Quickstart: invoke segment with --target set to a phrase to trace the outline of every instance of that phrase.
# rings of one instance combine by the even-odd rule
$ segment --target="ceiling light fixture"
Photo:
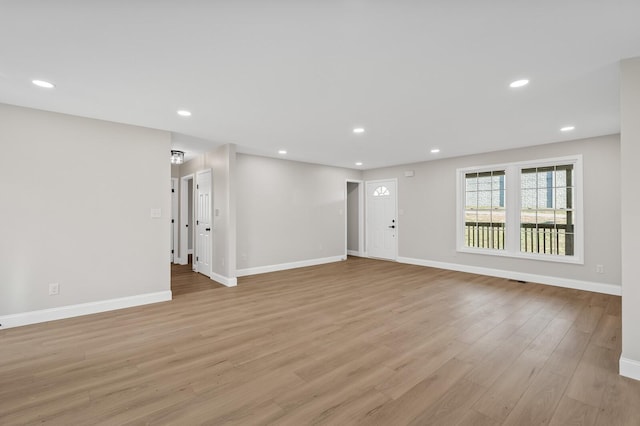
[[[180,165],[178,164],[183,164],[184,160],[184,153],[183,151],[175,150],[171,150],[171,164],[175,164]]]
[[[287,153],[287,151],[283,149],[282,149],[278,151],[278,154],[282,155],[286,155]]]
[[[32,83],[37,86],[44,88],[53,88],[56,86],[48,81],[40,80],[35,79],[37,80],[32,80]]]
[[[432,149],[429,151],[433,154],[439,153],[440,151],[440,149],[438,148],[433,148],[435,149]]]
[[[517,88],[525,86],[528,84],[529,84],[529,80],[525,79],[520,79],[522,80],[517,80],[512,82],[509,86],[512,88]]]
[[[560,129],[560,131],[564,132],[568,132],[571,131],[575,129],[575,126],[565,126]]]
[[[192,115],[193,114],[189,111],[185,110],[179,110],[178,109],[177,114],[184,117],[188,117]]]
[[[355,165],[357,166],[361,166],[364,164],[361,162],[356,162]]]
[[[360,127],[353,129],[353,133],[358,134],[364,133],[365,129]]]

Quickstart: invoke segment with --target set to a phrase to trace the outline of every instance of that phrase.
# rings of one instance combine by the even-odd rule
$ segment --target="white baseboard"
[[[636,380],[640,380],[640,362],[630,359],[626,358],[622,356],[619,361],[619,371],[620,375]]]
[[[272,272],[297,268],[317,265],[342,261],[346,258],[342,256],[336,256],[312,259],[280,264],[255,267],[250,268],[238,269],[235,274],[239,277]]]
[[[161,291],[163,292],[150,293],[120,298],[52,308],[9,315],[0,316],[0,329],[3,329],[45,322],[115,310],[172,300],[172,291]]]
[[[188,249],[187,252],[187,254],[192,255],[193,255],[193,249]]]
[[[347,250],[347,255],[351,256],[362,257],[366,257],[363,255],[365,254],[361,252],[356,250]]]
[[[210,277],[213,280],[227,287],[233,287],[237,286],[237,278],[233,277],[227,277],[217,273],[211,272]]]
[[[545,284],[560,287],[582,290],[601,293],[620,296],[621,294],[621,286],[612,284],[593,282],[526,273],[467,265],[435,261],[402,257],[398,257],[397,262],[403,263],[437,268],[477,274],[529,282]]]

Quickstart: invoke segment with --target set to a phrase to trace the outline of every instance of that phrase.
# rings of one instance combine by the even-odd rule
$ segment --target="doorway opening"
[[[178,178],[171,178],[171,228],[170,233],[171,237],[170,250],[170,263],[179,263],[178,248],[178,187]]]
[[[358,180],[347,180],[345,190],[345,258],[347,255],[354,256],[365,257],[364,212],[364,197],[363,182]]]
[[[181,178],[180,193],[180,224],[179,239],[180,243],[179,258],[179,264],[184,265],[191,264],[191,269],[195,271],[195,265],[193,260],[195,232],[194,221],[195,208],[194,203],[195,176],[191,174]]]

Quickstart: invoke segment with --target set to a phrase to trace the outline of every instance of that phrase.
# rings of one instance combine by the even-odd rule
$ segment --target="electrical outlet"
[[[49,286],[49,295],[58,295],[59,293],[59,284],[57,283],[50,283]]]
[[[604,272],[604,265],[596,265],[596,273],[598,273],[603,274]]]

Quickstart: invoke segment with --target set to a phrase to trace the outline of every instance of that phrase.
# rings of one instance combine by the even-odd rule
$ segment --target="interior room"
[[[128,2],[27,0],[0,3],[0,145],[5,156],[0,171],[0,360],[0,424],[150,424],[637,425],[640,414],[640,285],[638,279],[640,198],[635,160],[640,158],[640,3],[628,0],[543,2],[345,1]]]

